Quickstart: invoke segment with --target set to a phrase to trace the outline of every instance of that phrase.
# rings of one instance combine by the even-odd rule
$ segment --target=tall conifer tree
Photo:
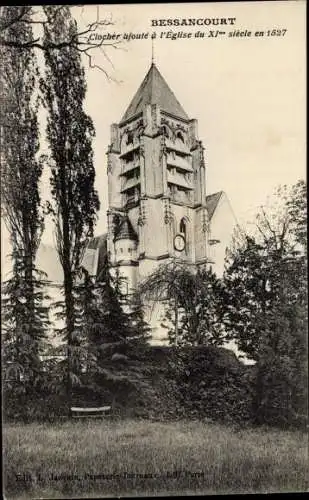
[[[84,112],[84,101],[86,93],[85,76],[80,53],[75,46],[59,46],[59,41],[75,37],[77,32],[76,22],[71,16],[69,7],[59,10],[51,6],[44,6],[45,13],[50,21],[44,27],[44,41],[46,48],[44,52],[46,68],[45,77],[41,85],[45,105],[48,111],[47,134],[51,155],[51,182],[53,203],[50,208],[54,219],[57,248],[64,276],[65,328],[67,344],[67,394],[70,399],[72,379],[77,377],[74,354],[74,346],[78,347],[78,341],[75,334],[76,319],[74,299],[74,289],[81,262],[83,248],[87,239],[92,236],[99,204],[98,194],[94,188],[95,172],[93,163],[92,139],[95,135],[91,118]],[[55,40],[58,44],[58,48],[49,48]]]
[[[40,355],[43,350],[44,339],[48,323],[41,278],[35,268],[35,260],[43,229],[43,220],[39,186],[43,165],[38,159],[39,141],[36,89],[38,73],[37,61],[33,49],[6,46],[2,51],[1,85],[2,89],[1,122],[1,195],[4,219],[8,228],[12,249],[12,259],[13,269],[11,279],[5,284],[3,305],[4,319],[4,359],[6,367],[14,370],[23,381],[22,387],[34,387],[41,370]],[[23,7],[2,7],[1,12],[1,25],[6,26],[6,37],[14,42],[18,42],[23,46],[33,41],[33,35],[30,21],[31,11],[26,14],[25,22],[9,24],[12,15],[18,17]]]

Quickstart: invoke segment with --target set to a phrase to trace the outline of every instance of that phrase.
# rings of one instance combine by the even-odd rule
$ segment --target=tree
[[[98,306],[100,310],[100,336],[102,352],[121,353],[127,357],[137,354],[138,350],[146,345],[149,335],[149,328],[144,319],[142,307],[139,296],[135,293],[132,297],[122,293],[122,277],[116,272],[112,272],[107,258],[100,274],[100,281],[96,283],[99,288]]]
[[[283,285],[276,302],[266,315],[260,329],[260,346],[257,359],[256,395],[254,405],[255,415],[257,423],[281,424],[285,426],[306,423],[307,415],[308,368],[307,337],[307,315],[306,298],[299,299],[297,288],[294,288],[294,301],[291,295],[290,283],[287,290]]]
[[[122,278],[117,273],[112,275],[108,264],[105,275],[105,285],[102,300],[103,319],[101,332],[103,341],[100,347],[101,363],[101,383],[112,395],[112,401],[116,407],[129,407],[128,402],[134,406],[134,411],[138,411],[140,404],[144,405],[145,401],[149,395],[149,382],[145,377],[145,368],[144,363],[147,358],[147,352],[150,329],[144,318],[143,308],[138,294],[127,296],[122,294]]]
[[[299,297],[306,292],[306,282],[298,268],[303,268],[303,274],[306,268],[305,249],[306,196],[304,182],[300,181],[289,189],[286,187],[280,188],[276,191],[273,202],[268,208],[262,207],[257,215],[255,223],[255,233],[249,235],[242,231],[242,238],[238,238],[238,244],[229,250],[224,277],[225,291],[225,299],[228,313],[225,318],[225,324],[227,329],[236,340],[240,349],[253,359],[257,359],[260,342],[260,326],[263,322],[266,313],[271,310],[281,292],[282,280],[291,284],[291,295],[295,292],[293,286],[297,275],[299,290]]]
[[[290,190],[286,189],[285,188],[284,199],[289,218],[291,228],[290,231],[292,233],[299,250],[304,252],[307,247],[307,189],[305,181],[299,180],[296,184],[292,186]]]
[[[53,16],[52,22],[44,25],[44,52],[46,68],[45,78],[41,80],[41,88],[45,105],[48,111],[47,128],[47,136],[51,153],[50,166],[53,203],[49,207],[54,220],[57,249],[64,275],[65,329],[67,345],[67,395],[70,400],[72,378],[77,369],[72,354],[75,342],[74,332],[76,319],[74,297],[74,289],[81,262],[82,252],[87,239],[92,236],[99,205],[98,195],[94,188],[95,172],[93,164],[92,139],[94,135],[93,123],[82,108],[86,92],[86,84],[79,51],[73,46],[64,46],[60,52],[49,47],[55,40],[60,41],[76,35],[76,23],[72,18],[68,7],[60,10],[50,6],[43,6],[47,16]]]
[[[182,345],[186,344],[193,345],[209,344],[214,345],[219,345],[223,343],[225,338],[221,317],[224,312],[221,299],[222,293],[221,283],[211,269],[198,268],[195,272],[184,264],[172,264],[161,266],[148,278],[140,285],[140,293],[144,301],[152,301],[165,303],[166,309],[165,326],[169,328],[168,334],[171,343]]]
[[[91,276],[83,267],[82,271],[83,277],[75,289],[76,295],[77,323],[76,334],[78,338],[78,344],[75,353],[79,358],[79,366],[85,375],[80,377],[81,381],[80,388],[87,388],[87,393],[96,394],[100,400],[112,397],[116,400],[119,393],[135,390],[140,384],[143,378],[142,367],[140,360],[147,345],[149,328],[143,318],[143,310],[137,297],[130,299],[121,295],[121,276],[111,274],[107,257],[100,271],[100,278]]]
[[[250,358],[256,361],[257,376],[256,381],[255,414],[258,423],[264,422],[285,425],[303,422],[306,412],[307,384],[306,368],[307,350],[306,320],[307,316],[307,266],[305,250],[305,230],[306,208],[304,183],[300,181],[289,189],[285,187],[277,191],[276,200],[273,211],[262,208],[257,217],[256,223],[257,233],[254,237],[247,235],[242,244],[231,251],[224,277],[227,309],[225,325],[235,339],[240,349]]]
[[[96,68],[104,73],[109,80],[113,80],[105,68],[94,63],[93,50],[98,48],[103,55],[106,61],[111,62],[106,52],[107,48],[117,49],[121,41],[117,40],[113,41],[103,37],[99,40],[90,36],[99,28],[103,28],[114,24],[112,18],[108,19],[106,18],[102,19],[100,15],[100,5],[96,6],[96,16],[94,20],[86,25],[85,28],[73,33],[63,33],[62,37],[58,39],[48,40],[43,40],[42,28],[53,29],[54,24],[61,15],[71,7],[65,5],[61,5],[50,9],[46,9],[41,6],[0,7],[0,46],[18,50],[29,51],[36,49],[43,51],[49,50],[60,51],[69,47],[73,48],[82,55],[86,56],[90,68]],[[26,40],[20,39],[10,35],[13,29],[25,28],[36,28],[36,36]],[[75,5],[75,9],[83,6]]]
[[[135,344],[133,347],[135,351],[140,347],[144,347],[147,343],[151,336],[151,329],[149,325],[145,320],[144,306],[143,305],[140,294],[136,291],[130,298],[127,304],[127,315],[128,315],[132,331],[131,339],[131,343]],[[133,340],[136,342],[132,342]]]
[[[14,369],[23,374],[24,385],[33,386],[40,373],[40,356],[48,322],[41,282],[42,276],[35,270],[35,260],[44,225],[42,210],[42,204],[39,193],[39,184],[42,173],[43,165],[38,157],[39,141],[37,114],[38,105],[35,91],[38,74],[37,62],[34,53],[13,49],[8,46],[3,49],[1,78],[3,106],[1,117],[1,195],[4,219],[9,231],[12,247],[13,275],[5,284],[3,291],[4,295],[5,337],[4,341],[5,359],[10,369]],[[31,26],[26,22],[29,17],[25,16],[25,23],[21,24],[7,25],[7,36],[22,43],[30,43],[33,39]],[[11,14],[17,14],[19,7],[4,7],[2,11],[2,23],[9,19]]]
[[[257,243],[254,238],[247,236],[244,243],[235,252],[230,258],[228,265],[224,274],[225,296],[226,312],[224,319],[225,326],[230,335],[235,338],[238,348],[249,357],[256,360],[260,344],[260,326],[264,318],[266,313],[271,306],[271,299],[273,295],[273,288],[270,288],[270,282],[277,283],[277,278],[276,276],[278,268],[270,266],[268,255],[266,255],[264,247]]]

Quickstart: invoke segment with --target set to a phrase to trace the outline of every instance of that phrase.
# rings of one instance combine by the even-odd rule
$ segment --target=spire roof
[[[118,228],[118,230],[114,238],[114,242],[115,241],[122,239],[129,239],[135,241],[139,240],[138,239],[137,235],[130,221],[128,216],[124,216],[124,217],[120,224]]]
[[[151,66],[143,81],[132,100],[124,115],[121,120],[122,123],[143,110],[144,106],[148,104],[158,104],[161,108],[163,110],[179,118],[187,120],[189,119],[181,105],[157,68],[154,62],[152,62]]]

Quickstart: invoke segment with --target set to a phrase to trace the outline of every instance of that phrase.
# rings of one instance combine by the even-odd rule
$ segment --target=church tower
[[[204,264],[209,261],[210,241],[208,213],[206,202],[206,181],[204,149],[197,132],[197,120],[190,119],[163,78],[156,65],[153,63],[119,123],[111,125],[111,140],[108,150],[108,194],[109,198],[107,248],[110,262],[126,280],[128,293],[137,286],[139,281],[151,273],[159,264],[169,262],[174,259],[196,265]]]

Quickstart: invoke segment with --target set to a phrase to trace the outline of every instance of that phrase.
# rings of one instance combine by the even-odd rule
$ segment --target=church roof
[[[206,196],[206,205],[208,213],[209,219],[210,221],[216,209],[220,199],[223,194],[223,191],[219,191],[219,192]]]
[[[99,236],[95,237],[94,237],[90,240],[87,246],[88,249],[95,249],[100,248],[101,244],[104,244],[104,240],[106,239],[106,235],[105,233]]]
[[[159,71],[154,63],[152,63],[150,68],[143,81],[132,100],[123,117],[122,118],[121,122],[124,122],[142,111],[145,105],[152,104],[158,104],[161,108],[163,110],[179,118],[187,120],[189,119],[179,102]]]
[[[85,250],[82,261],[82,265],[88,272],[91,276],[95,276],[98,274],[99,270],[103,268],[107,255],[107,233],[92,238],[89,242]]]
[[[117,232],[115,236],[114,241],[116,241],[122,239],[128,239],[132,240],[137,241],[138,239],[137,235],[128,217],[129,216],[125,216],[122,221],[121,221]]]

